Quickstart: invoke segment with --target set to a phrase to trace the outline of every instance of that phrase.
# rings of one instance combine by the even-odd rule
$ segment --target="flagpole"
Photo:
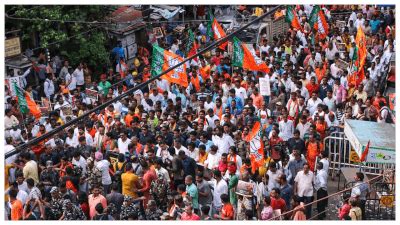
[[[18,153],[24,149],[41,141],[50,137],[55,134],[80,121],[89,116],[89,115],[105,108],[109,105],[126,97],[131,95],[135,91],[145,87],[152,82],[164,75],[181,66],[187,62],[204,53],[213,49],[223,43],[227,41],[240,32],[244,30],[253,24],[260,21],[275,12],[282,5],[278,5],[270,11],[253,20],[245,25],[239,28],[233,32],[218,40],[212,43],[196,54],[192,56],[186,58],[180,62],[164,71],[158,75],[150,78],[149,80],[129,89],[124,93],[88,111],[82,115],[50,131],[39,137],[35,138],[28,142],[18,146],[12,151],[6,153],[4,158],[8,158]]]

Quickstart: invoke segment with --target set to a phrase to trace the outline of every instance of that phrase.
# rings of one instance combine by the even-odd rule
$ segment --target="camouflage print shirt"
[[[102,180],[102,175],[101,171],[96,167],[91,168],[93,169],[88,169],[86,174],[87,180],[89,187],[89,191],[92,187],[97,186],[100,188],[100,191],[103,191]]]
[[[151,211],[148,209],[146,209],[146,220],[160,220],[160,215],[161,217],[163,213],[160,209],[156,209]]]
[[[86,217],[81,208],[77,206],[73,205],[72,208],[68,209],[69,208],[64,208],[64,220],[86,220]]]
[[[122,220],[126,220],[130,217],[132,217],[132,215],[136,215],[137,216],[139,220],[143,219],[142,214],[141,216],[139,204],[132,203],[129,205],[128,206],[127,202],[124,202],[121,208],[120,219]]]
[[[50,207],[51,213],[53,215],[49,216],[54,218],[54,220],[58,220],[62,215],[63,211],[63,200],[62,198],[56,199],[53,198],[50,203]]]

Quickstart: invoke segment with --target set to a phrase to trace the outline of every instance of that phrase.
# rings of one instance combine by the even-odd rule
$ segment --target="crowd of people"
[[[308,20],[313,6],[300,5],[297,11],[302,28],[301,32],[291,28],[285,33],[270,40],[265,37],[252,49],[270,68],[270,74],[257,71],[247,71],[231,65],[231,57],[226,49],[215,49],[188,63],[187,71],[189,83],[187,88],[160,78],[129,96],[108,106],[60,132],[5,159],[6,199],[6,218],[12,220],[266,220],[274,219],[303,220],[313,218],[312,201],[328,196],[329,151],[322,142],[331,132],[342,131],[344,120],[351,119],[389,123],[391,119],[388,103],[379,88],[390,66],[390,60],[395,54],[394,26],[395,18],[393,9],[388,10],[370,6],[351,6],[344,27],[337,27],[332,11],[337,10],[335,5],[323,8],[330,30],[326,39],[316,39]],[[49,100],[51,109],[48,114],[36,119],[30,114],[22,114],[16,97],[6,86],[5,123],[5,152],[11,152],[20,144],[39,137],[147,80],[151,77],[151,47],[140,47],[132,65],[119,61],[124,55],[119,46],[112,51],[116,58],[113,68],[107,68],[98,78],[84,62],[71,69],[68,59],[49,62],[43,57],[25,73],[26,83],[22,88],[37,102]],[[350,63],[356,53],[355,36],[359,27],[374,41],[368,49],[365,67],[365,78],[358,86],[347,81],[352,70],[339,67],[340,60]],[[369,190],[362,173],[356,173],[356,179],[361,185],[348,196],[343,196],[344,204],[339,210],[338,219],[365,220],[365,201]],[[246,140],[256,121],[261,122],[264,151],[264,164],[253,170],[249,144]],[[186,29],[180,36],[169,30],[164,38],[158,39],[158,45],[185,58]],[[197,45],[202,48],[211,42],[206,36],[207,25],[203,23],[194,27]],[[328,198],[315,204],[318,212],[317,219],[325,220]],[[270,96],[262,95],[259,79],[269,76]],[[97,101],[85,94],[86,88],[99,92]],[[275,13],[275,20],[286,14],[283,7]],[[240,6],[240,10],[252,13],[252,7]],[[243,193],[242,184],[251,188]],[[338,50],[341,43],[345,45],[343,52]],[[62,108],[72,108],[71,113]]]

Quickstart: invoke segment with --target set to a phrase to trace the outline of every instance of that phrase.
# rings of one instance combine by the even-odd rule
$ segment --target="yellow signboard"
[[[380,205],[386,207],[393,207],[394,205],[394,196],[392,195],[388,195],[386,196],[382,196],[380,200]]]
[[[350,155],[349,154],[350,160],[350,162],[357,163],[361,162],[360,161],[360,159],[358,155],[354,150],[355,149],[351,148]]]
[[[13,37],[15,38],[6,39],[5,42],[5,58],[15,56],[21,54],[21,47],[20,38],[18,37]]]

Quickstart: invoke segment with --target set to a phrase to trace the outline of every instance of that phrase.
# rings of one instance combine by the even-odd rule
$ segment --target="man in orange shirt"
[[[255,88],[252,95],[251,96],[252,100],[253,98],[253,104],[258,108],[256,109],[261,109],[262,104],[264,100],[262,95],[259,93],[258,88]]]
[[[214,218],[220,219],[223,220],[233,220],[234,218],[234,209],[231,203],[230,202],[229,196],[226,194],[222,194],[221,196],[221,200],[223,204],[220,215],[216,214],[215,213]]]
[[[310,96],[313,94],[311,93],[318,92],[319,88],[319,86],[316,82],[316,81],[315,77],[311,77],[310,80],[310,82],[306,85],[306,89],[308,90]]]
[[[107,202],[106,198],[102,195],[101,196],[99,187],[95,186],[92,190],[92,194],[88,196],[88,200],[90,211],[90,218],[92,219],[96,214],[96,210],[95,208],[98,203],[101,203],[104,209],[105,208],[107,207]]]
[[[11,189],[9,192],[11,207],[11,220],[22,220],[23,210],[23,205],[21,201],[17,199],[18,189]]]

